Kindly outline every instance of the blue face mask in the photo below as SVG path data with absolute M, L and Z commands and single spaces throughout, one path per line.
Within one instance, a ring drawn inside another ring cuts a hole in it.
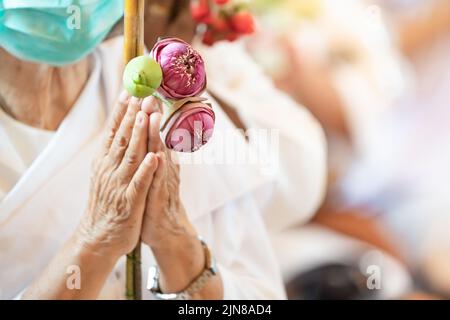
M 108 34 L 111 29 L 123 15 L 123 0 L 0 0 L 0 46 L 20 59 L 58 66 L 69 64 L 80 60 L 92 51 Z

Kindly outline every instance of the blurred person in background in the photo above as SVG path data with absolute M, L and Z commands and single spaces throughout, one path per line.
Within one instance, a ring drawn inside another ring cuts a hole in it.
M 330 168 L 332 172 L 327 200 L 314 221 L 389 252 L 406 266 L 413 275 L 414 282 L 411 286 L 412 292 L 404 291 L 404 298 L 425 298 L 448 297 L 450 285 L 449 264 L 449 238 L 450 215 L 449 194 L 445 186 L 450 177 L 449 163 L 450 133 L 448 128 L 450 99 L 449 76 L 450 2 L 438 0 L 434 1 L 381 1 L 359 2 L 366 13 L 363 23 L 354 29 L 364 30 L 358 43 L 383 39 L 372 34 L 364 26 L 380 27 L 379 21 L 386 21 L 391 35 L 371 48 L 367 56 L 375 56 L 371 63 L 380 73 L 378 79 L 384 84 L 392 83 L 381 91 L 373 83 L 365 90 L 363 84 L 367 82 L 367 76 L 352 79 L 351 73 L 358 73 L 357 64 L 348 64 L 353 71 L 330 87 L 326 77 L 315 82 L 317 91 L 323 93 L 321 97 L 309 99 L 320 101 L 330 96 L 340 97 L 340 105 L 332 99 L 322 104 L 324 112 L 337 122 L 326 119 L 321 120 L 327 130 L 330 146 Z M 350 10 L 349 2 L 336 1 L 337 11 L 342 10 L 349 14 L 347 21 L 357 21 L 358 13 Z M 345 132 L 339 136 L 350 136 L 350 148 L 345 148 L 342 143 L 334 144 L 336 132 Z M 307 90 L 301 90 L 307 83 L 290 89 L 300 95 L 308 95 Z M 308 72 L 309 67 L 305 60 L 298 73 Z M 341 119 L 345 119 L 345 123 L 350 130 L 341 130 Z M 395 71 L 389 78 L 390 66 L 395 66 Z M 344 159 L 344 167 L 333 159 Z M 347 42 L 357 41 L 348 34 Z M 334 94 L 326 93 L 330 88 L 336 90 Z M 314 110 L 314 101 L 307 104 Z M 386 56 L 382 52 L 387 49 L 390 54 Z M 293 57 L 303 55 L 299 50 Z M 303 45 L 302 50 L 308 52 L 308 47 Z M 326 74 L 334 74 L 328 67 Z M 345 111 L 336 115 L 335 110 Z M 392 79 L 399 84 L 393 86 Z M 380 99 L 386 94 L 388 99 Z
M 428 244 L 441 242 L 440 237 L 428 237 L 435 225 L 442 226 L 445 232 L 432 232 L 446 237 L 445 213 L 437 218 L 430 218 L 424 223 L 421 206 L 436 203 L 424 197 L 417 197 L 417 192 L 435 196 L 442 204 L 435 212 L 446 211 L 446 193 L 436 192 L 443 181 L 434 179 L 447 169 L 438 164 L 440 158 L 428 149 L 430 137 L 447 138 L 443 128 L 437 135 L 433 127 L 435 119 L 429 123 L 430 134 L 420 156 L 416 155 L 418 139 L 410 140 L 401 127 L 415 127 L 420 118 L 412 119 L 411 112 L 402 112 L 402 104 L 410 105 L 415 95 L 416 80 L 434 79 L 424 73 L 415 73 L 396 46 L 395 39 L 409 57 L 423 44 L 429 44 L 447 32 L 447 2 L 390 2 L 390 10 L 414 4 L 410 11 L 416 14 L 397 16 L 392 21 L 380 7 L 369 1 L 346 0 L 340 1 L 314 0 L 280 1 L 262 0 L 252 2 L 261 18 L 257 34 L 246 41 L 233 43 L 225 42 L 203 51 L 212 62 L 210 66 L 214 83 L 211 87 L 214 93 L 233 92 L 223 100 L 246 96 L 261 103 L 242 107 L 237 103 L 231 104 L 231 112 L 241 128 L 251 123 L 264 127 L 292 123 L 278 115 L 279 103 L 271 108 L 258 108 L 274 96 L 260 91 L 270 87 L 259 85 L 265 77 L 250 60 L 250 55 L 274 81 L 276 85 L 297 101 L 297 108 L 307 107 L 323 125 L 328 142 L 328 190 L 326 200 L 311 224 L 297 228 L 312 217 L 313 210 L 306 215 L 295 208 L 295 195 L 303 196 L 303 189 L 296 177 L 295 165 L 283 165 L 281 176 L 289 176 L 293 179 L 279 180 L 282 186 L 288 186 L 292 192 L 283 194 L 295 211 L 274 210 L 267 221 L 271 231 L 271 235 L 291 297 L 388 298 L 408 297 L 412 286 L 408 269 L 416 270 L 418 261 L 426 262 L 434 277 L 442 275 L 446 265 L 445 255 L 435 254 L 447 248 Z M 367 280 L 371 266 L 380 266 L 382 275 L 383 290 L 371 291 L 354 272 L 358 269 Z M 295 164 L 297 149 L 281 148 L 280 156 Z M 424 252 L 428 258 L 413 259 L 411 255 L 418 243 L 427 248 Z M 436 71 L 445 66 L 440 55 L 425 60 L 436 65 Z M 293 130 L 287 124 L 285 132 L 294 137 L 296 131 L 303 134 L 300 121 Z M 385 22 L 400 21 L 397 34 L 386 28 Z M 447 91 L 445 78 L 437 73 L 439 84 L 443 94 Z M 445 107 L 445 96 L 435 95 L 433 100 Z M 293 118 L 293 108 L 282 107 Z M 404 147 L 409 145 L 413 151 L 405 154 Z M 436 171 L 432 174 L 423 168 L 433 167 Z M 437 119 L 444 115 L 436 108 Z M 324 289 L 308 292 L 313 287 Z M 441 48 L 439 52 L 444 56 L 447 52 Z M 297 143 L 303 140 L 296 136 Z
M 120 91 L 122 70 L 122 27 L 120 23 L 110 31 L 106 30 L 94 49 L 84 52 L 83 58 L 64 67 L 32 62 L 19 58 L 2 48 L 0 98 L 0 124 L 1 144 L 0 206 L 1 282 L 1 297 L 48 298 L 100 298 L 119 299 L 124 297 L 124 254 L 134 246 L 134 241 L 124 241 L 130 238 L 139 240 L 141 229 L 133 228 L 133 238 L 125 232 L 116 235 L 117 241 L 128 245 L 102 254 L 102 265 L 96 264 L 98 255 L 78 251 L 78 223 L 88 228 L 83 234 L 92 234 L 98 228 L 96 210 L 89 210 L 83 215 L 85 206 L 93 208 L 112 192 L 96 174 L 92 180 L 95 186 L 101 186 L 98 198 L 89 193 L 90 164 L 101 145 L 101 132 L 105 129 L 118 134 L 111 147 L 116 147 L 124 132 L 116 127 L 130 128 L 135 119 L 145 119 L 136 125 L 134 137 L 140 137 L 139 154 L 143 153 L 146 130 L 138 130 L 148 126 L 152 151 L 162 147 L 156 138 L 155 116 L 149 101 L 130 101 L 124 96 L 117 104 L 114 120 L 107 128 L 106 118 L 111 116 L 112 106 Z M 170 179 L 181 182 L 169 194 L 181 193 L 177 203 L 187 211 L 180 213 L 180 220 L 190 231 L 188 238 L 165 242 L 162 247 L 148 240 L 152 236 L 143 231 L 143 267 L 146 271 L 151 264 L 161 262 L 165 285 L 175 290 L 185 287 L 186 281 L 198 274 L 204 253 L 194 234 L 201 233 L 208 243 L 219 264 L 219 273 L 195 298 L 284 298 L 278 266 L 267 235 L 267 229 L 278 230 L 294 223 L 307 220 L 321 203 L 325 185 L 325 141 L 321 127 L 310 114 L 274 87 L 245 53 L 230 46 L 223 55 L 210 57 L 199 43 L 198 48 L 204 50 L 211 93 L 220 103 L 210 96 L 217 116 L 215 137 L 233 130 L 232 142 L 237 146 L 236 154 L 228 154 L 231 158 L 248 153 L 252 144 L 263 143 L 264 163 L 249 166 L 211 164 L 181 165 L 179 172 L 170 164 Z M 176 36 L 191 42 L 197 29 L 189 13 L 187 0 L 147 0 L 145 41 L 148 48 L 152 47 L 158 36 Z M 94 266 L 102 269 L 83 275 L 89 284 L 79 291 L 71 291 L 64 287 L 67 263 L 81 263 L 82 270 L 90 270 Z M 221 140 L 213 138 L 198 154 L 220 154 L 224 147 Z M 143 196 L 133 216 L 152 213 Z M 109 173 L 109 164 L 117 147 L 104 156 L 105 167 L 101 172 Z M 256 131 L 243 136 L 232 129 L 237 127 Z M 21 90 L 25 78 L 29 88 L 42 85 L 43 90 Z M 20 23 L 20 12 L 8 11 L 1 18 L 16 14 L 14 21 Z M 121 11 L 109 20 L 110 28 L 121 18 Z M 230 68 L 227 74 L 215 68 L 223 63 Z M 71 83 L 69 92 L 59 89 L 66 81 Z M 30 112 L 30 100 L 37 101 L 36 112 Z M 234 86 L 223 86 L 223 79 L 229 80 Z M 246 115 L 245 119 L 236 118 L 237 111 Z M 257 130 L 262 130 L 265 136 L 258 138 Z M 69 182 L 71 189 L 65 192 L 63 187 Z M 151 298 L 151 294 L 145 290 L 144 298 Z M 45 37 L 46 24 L 40 30 Z M 149 188 L 152 179 L 144 179 Z M 269 130 L 277 131 L 271 139 Z M 27 57 L 39 61 L 38 57 Z
M 379 217 L 383 224 L 399 237 L 402 250 L 408 263 L 415 272 L 419 288 L 422 284 L 425 290 L 446 297 L 450 297 L 450 237 L 448 231 L 450 224 L 450 211 L 449 192 L 445 186 L 450 178 L 450 144 L 450 132 L 448 124 L 450 119 L 450 2 L 443 0 L 421 1 L 381 0 L 377 3 L 386 10 L 391 29 L 409 67 L 410 90 L 394 102 L 392 107 L 383 117 L 378 126 L 378 133 L 370 142 L 370 149 L 354 167 L 343 185 L 343 191 L 350 203 L 369 203 L 378 211 L 384 213 Z
M 276 85 L 310 110 L 322 124 L 326 132 L 328 144 L 328 190 L 325 203 L 313 219 L 313 224 L 287 232 L 276 240 L 276 247 L 285 249 L 278 252 L 285 278 L 293 279 L 300 270 L 307 272 L 320 265 L 344 272 L 345 268 L 335 268 L 334 263 L 344 263 L 348 268 L 359 267 L 365 276 L 367 272 L 361 261 L 367 262 L 367 257 L 376 257 L 383 270 L 385 288 L 371 297 L 401 297 L 409 291 L 410 278 L 404 265 L 402 253 L 396 245 L 397 237 L 384 229 L 375 215 L 377 209 L 365 204 L 347 203 L 340 193 L 342 180 L 356 161 L 370 150 L 372 138 L 378 134 L 377 130 L 384 113 L 392 107 L 392 102 L 406 90 L 408 82 L 404 76 L 404 64 L 385 26 L 381 9 L 362 1 L 332 1 L 320 0 L 278 1 L 262 0 L 257 2 L 261 20 L 259 33 L 247 40 L 247 48 L 253 57 L 273 79 Z M 367 254 L 375 249 L 382 250 L 384 263 L 380 262 L 379 255 Z M 296 248 L 297 254 L 291 255 L 292 247 Z
M 289 92 L 283 93 L 277 90 L 264 65 L 257 65 L 252 55 L 256 52 L 248 48 L 256 42 L 267 38 L 271 33 L 260 26 L 250 44 L 245 40 L 232 42 L 224 41 L 210 47 L 197 44 L 208 64 L 210 92 L 222 101 L 237 126 L 243 128 L 276 129 L 280 130 L 279 158 L 280 162 L 275 175 L 277 186 L 276 197 L 268 197 L 269 206 L 264 207 L 265 219 L 276 254 L 281 264 L 284 280 L 288 284 L 289 298 L 310 298 L 317 299 L 332 298 L 349 299 L 369 297 L 376 298 L 390 298 L 402 295 L 409 283 L 408 274 L 396 260 L 387 254 L 381 262 L 377 255 L 368 255 L 374 247 L 357 240 L 352 241 L 335 232 L 323 228 L 306 226 L 299 228 L 312 219 L 320 205 L 326 190 L 325 153 L 317 148 L 317 138 L 323 139 L 309 123 L 310 115 L 303 104 L 288 96 Z M 366 269 L 373 256 L 381 267 L 386 281 L 382 291 L 369 290 L 366 283 L 367 277 Z M 273 44 L 269 47 L 255 49 L 261 54 L 265 52 L 269 56 L 285 49 Z M 295 70 L 285 78 L 297 83 L 296 77 L 302 77 Z M 319 81 L 305 77 L 302 81 L 307 81 L 309 85 L 307 92 Z M 281 15 L 274 15 L 274 24 L 281 24 L 285 17 Z M 258 142 L 257 135 L 249 134 L 248 139 L 250 144 Z M 331 279 L 338 282 L 343 279 L 333 291 Z M 320 103 L 327 104 L 321 99 L 321 92 L 315 91 Z M 357 269 L 360 277 L 346 276 L 354 274 Z M 283 62 L 290 61 L 291 57 L 282 57 Z M 314 94 L 310 93 L 311 100 L 315 102 Z M 312 70 L 309 76 L 315 76 L 316 72 Z M 316 27 L 311 25 L 310 31 L 314 31 Z M 288 65 L 286 70 L 294 70 Z M 330 277 L 322 276 L 330 272 Z M 321 122 L 320 115 L 315 114 Z M 330 127 L 325 126 L 326 133 Z M 334 264 L 340 264 L 336 269 Z M 314 114 L 316 110 L 309 110 Z M 323 72 L 324 77 L 329 75 Z

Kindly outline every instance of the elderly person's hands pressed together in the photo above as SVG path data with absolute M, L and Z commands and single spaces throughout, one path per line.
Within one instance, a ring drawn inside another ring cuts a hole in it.
M 191 223 L 180 198 L 180 167 L 172 161 L 174 155 L 170 153 L 160 139 L 159 131 L 161 118 L 161 103 L 152 96 L 143 100 L 142 108 L 149 115 L 149 151 L 157 154 L 158 164 L 147 198 L 146 207 L 143 220 L 141 240 L 150 247 L 160 268 L 161 276 L 160 287 L 167 292 L 179 292 L 194 280 L 195 276 L 200 274 L 205 266 L 207 258 L 198 237 L 196 230 Z M 220 275 L 216 275 L 197 297 L 216 299 L 223 297 Z
M 117 106 L 113 116 L 104 148 L 94 163 L 88 206 L 79 226 L 64 250 L 60 253 L 40 279 L 25 294 L 25 298 L 73 298 L 72 294 L 76 294 L 78 298 L 96 298 L 106 277 L 111 271 L 120 256 L 130 253 L 139 241 L 147 194 L 157 167 L 157 156 L 152 153 L 147 153 L 147 142 L 149 123 L 149 118 L 144 112 L 140 111 L 140 101 L 134 98 L 129 100 L 124 96 Z M 84 286 L 80 291 L 67 290 L 65 273 L 54 272 L 61 265 L 62 269 L 71 264 L 80 266 L 85 276 L 92 276 L 85 281 L 88 286 Z
M 194 228 L 190 223 L 179 197 L 179 168 L 172 161 L 159 136 L 159 131 L 161 116 L 157 102 L 151 98 L 144 99 L 130 98 L 124 92 L 113 114 L 104 146 L 94 163 L 88 208 L 78 227 L 66 246 L 49 266 L 44 274 L 25 294 L 24 298 L 96 298 L 106 277 L 111 271 L 119 258 L 132 251 L 140 239 L 152 249 L 161 271 L 161 289 L 167 292 L 178 292 L 184 290 L 202 271 L 205 265 L 204 251 Z M 66 285 L 66 274 L 54 270 L 63 269 L 68 265 L 78 265 L 83 272 L 85 286 L 78 290 L 69 290 Z M 192 298 L 222 298 L 221 280 L 215 279 L 204 290 L 206 295 L 200 293 Z

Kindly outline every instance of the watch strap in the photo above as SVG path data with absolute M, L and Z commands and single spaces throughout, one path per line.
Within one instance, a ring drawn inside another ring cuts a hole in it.
M 178 293 L 162 293 L 160 289 L 159 282 L 160 275 L 158 267 L 156 266 L 151 267 L 149 271 L 149 280 L 147 288 L 152 292 L 156 299 L 165 300 L 187 300 L 194 296 L 197 293 L 202 290 L 209 280 L 217 274 L 216 262 L 208 246 L 204 240 L 199 236 L 199 240 L 201 243 L 205 253 L 205 267 L 201 274 L 190 283 L 186 289 Z

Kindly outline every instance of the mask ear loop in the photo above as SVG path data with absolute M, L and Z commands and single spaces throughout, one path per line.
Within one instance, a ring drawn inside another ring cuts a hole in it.
M 124 0 L 124 60 L 125 66 L 131 59 L 144 54 L 144 22 L 145 0 Z M 142 300 L 141 283 L 142 279 L 141 272 L 141 243 L 139 242 L 134 250 L 127 255 L 126 264 L 126 298 L 129 300 Z

